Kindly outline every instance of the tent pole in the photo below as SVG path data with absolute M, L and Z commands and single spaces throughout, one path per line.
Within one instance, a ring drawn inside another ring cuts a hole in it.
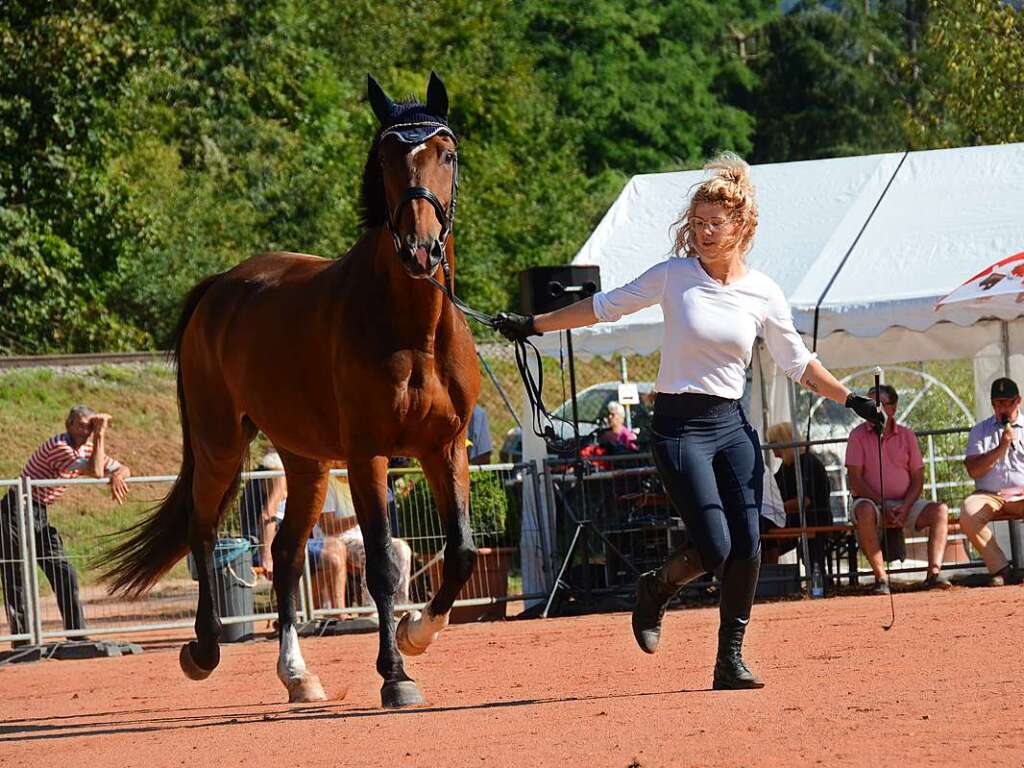
M 797 494 L 800 525 L 802 529 L 801 536 L 801 545 L 808 584 L 808 592 L 811 588 L 812 565 L 810 557 L 808 536 L 806 532 L 807 521 L 806 516 L 804 486 L 802 478 L 802 447 L 793 444 L 794 456 L 795 483 Z M 791 412 L 795 417 L 796 411 L 796 393 L 794 381 L 787 376 L 787 384 Z M 799 440 L 794 433 L 794 441 Z
M 1015 568 L 1024 567 L 1024 545 L 1021 521 L 1017 520 L 1008 521 L 1011 552 L 1011 560 Z M 1001 335 L 1004 369 L 1004 376 L 1011 378 L 1009 336 L 1008 321 L 1001 321 Z
M 1004 371 L 1004 376 L 1011 377 L 1010 366 L 1009 333 L 1007 321 L 1000 321 L 1001 333 L 1001 340 L 1003 357 Z

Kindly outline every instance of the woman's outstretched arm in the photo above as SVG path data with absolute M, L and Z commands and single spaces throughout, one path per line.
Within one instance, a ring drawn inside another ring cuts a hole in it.
M 808 363 L 799 383 L 810 391 L 834 401 L 844 406 L 850 394 L 850 390 L 838 381 L 818 360 L 814 359 Z
M 593 301 L 592 297 L 554 311 L 533 316 L 535 331 L 542 333 L 582 327 L 591 325 L 597 322 L 597 318 L 593 308 Z

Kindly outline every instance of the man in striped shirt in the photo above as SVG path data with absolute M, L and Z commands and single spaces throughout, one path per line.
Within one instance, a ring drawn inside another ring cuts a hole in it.
M 100 478 L 109 475 L 113 499 L 120 504 L 127 498 L 130 469 L 105 453 L 105 435 L 111 421 L 110 414 L 96 413 L 84 405 L 77 405 L 71 409 L 66 420 L 66 431 L 47 440 L 32 454 L 22 473 L 23 479 L 70 479 L 84 475 Z M 83 629 L 84 625 L 76 572 L 66 556 L 59 533 L 48 521 L 47 508 L 64 494 L 67 486 L 45 486 L 32 488 L 33 528 L 37 558 L 54 591 L 65 629 Z M 17 512 L 17 490 L 13 488 L 0 502 L 0 559 L 6 610 L 12 633 L 23 634 L 29 632 L 20 562 L 22 552 Z

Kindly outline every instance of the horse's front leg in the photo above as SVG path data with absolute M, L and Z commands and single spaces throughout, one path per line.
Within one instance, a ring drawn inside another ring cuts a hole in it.
M 471 576 L 476 560 L 476 552 L 469 524 L 469 470 L 467 454 L 461 440 L 449 446 L 442 453 L 421 460 L 425 474 L 433 492 L 446 535 L 443 575 L 441 586 L 421 614 L 415 611 L 403 617 L 398 629 L 399 648 L 407 655 L 422 654 L 447 625 L 451 608 L 459 592 Z
M 315 521 L 321 512 L 326 492 L 328 473 L 325 467 L 316 462 L 282 453 L 282 458 L 286 471 L 288 490 L 284 519 L 274 537 L 271 548 L 274 566 L 273 582 L 278 602 L 280 636 L 277 674 L 289 693 L 289 702 L 309 702 L 326 700 L 326 695 L 318 677 L 307 669 L 299 644 L 296 626 L 296 597 L 306 555 L 306 542 Z
M 376 667 L 384 681 L 381 691 L 382 706 L 391 708 L 420 705 L 424 700 L 415 683 L 405 672 L 402 657 L 396 645 L 394 608 L 396 591 L 400 576 L 388 521 L 386 496 L 387 458 L 378 456 L 368 459 L 348 459 L 349 480 L 366 554 L 365 577 L 368 589 L 377 607 L 379 618 L 379 648 Z

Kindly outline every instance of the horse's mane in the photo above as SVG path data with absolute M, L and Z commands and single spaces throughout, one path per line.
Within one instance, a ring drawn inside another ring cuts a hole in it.
M 360 223 L 364 229 L 368 229 L 385 224 L 386 220 L 386 210 L 382 171 L 378 157 L 379 146 L 384 127 L 380 127 L 370 148 L 363 172 L 361 187 L 361 196 L 359 209 Z M 412 96 L 394 103 L 399 107 L 404 107 L 416 105 L 422 106 L 421 102 Z

